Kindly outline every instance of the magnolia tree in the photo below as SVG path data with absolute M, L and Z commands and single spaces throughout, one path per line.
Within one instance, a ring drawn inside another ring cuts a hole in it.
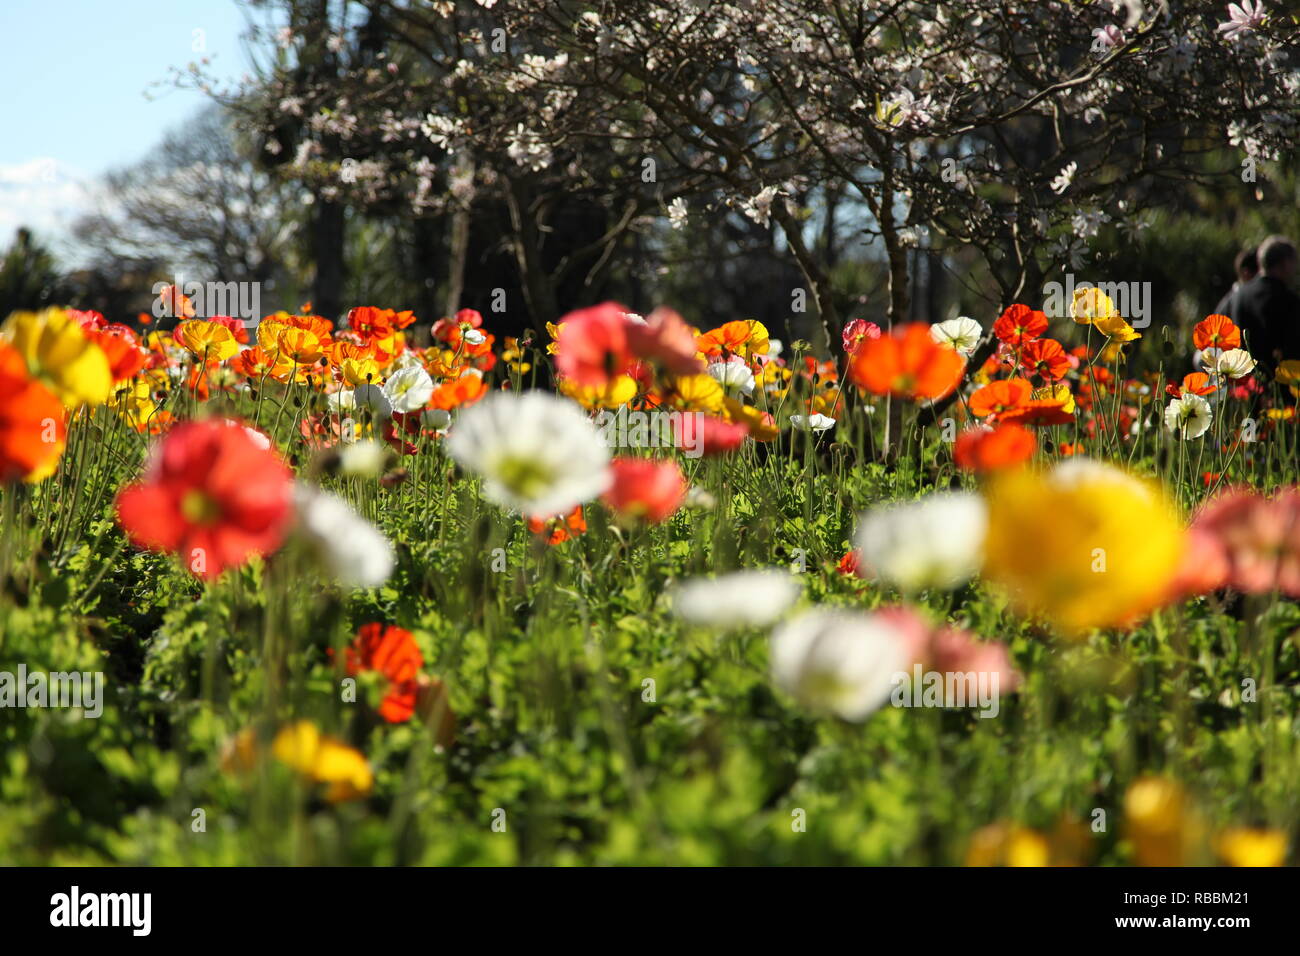
M 251 83 L 227 96 L 263 132 L 265 153 L 325 201 L 441 218 L 452 236 L 448 289 L 456 291 L 456 249 L 474 207 L 498 203 L 510 213 L 504 242 L 512 254 L 536 325 L 577 303 L 561 300 L 561 288 L 595 288 L 629 237 L 723 210 L 779 231 L 808 288 L 791 290 L 792 312 L 808 297 L 834 342 L 851 291 L 837 288 L 829 260 L 857 243 L 888 264 L 888 320 L 906 319 L 914 249 L 949 262 L 956 253 L 982 257 L 1001 304 L 1039 296 L 1044 278 L 1086 263 L 1089 244 L 1103 230 L 1138 230 L 1151 204 L 1177 201 L 1189 181 L 1253 190 L 1296 139 L 1297 19 L 1250 2 L 1229 5 L 1216 0 L 873 2 L 846 0 L 768 0 L 734 3 L 674 0 L 537 0 L 333 4 L 284 2 L 290 25 L 276 35 L 276 54 Z M 566 245 L 566 213 L 577 201 L 598 212 L 598 227 Z

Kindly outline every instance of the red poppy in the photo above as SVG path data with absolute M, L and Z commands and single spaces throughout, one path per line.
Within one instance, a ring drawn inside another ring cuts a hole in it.
M 890 394 L 910 399 L 937 399 L 952 391 L 959 383 L 965 370 L 965 361 L 954 349 L 936 343 L 931 336 L 929 326 L 923 323 L 912 323 L 893 330 L 886 336 L 866 340 L 850 358 L 849 373 L 853 383 L 876 394 Z
M 1032 310 L 1023 304 L 1013 304 L 1006 309 L 994 324 L 993 330 L 998 339 L 1011 346 L 1020 346 L 1037 339 L 1047 330 L 1048 321 L 1044 312 Z
M 727 454 L 740 448 L 749 434 L 749 427 L 742 422 L 732 422 L 702 413 L 683 412 L 675 425 L 675 439 L 677 447 L 708 456 Z
M 1039 339 L 1025 344 L 1021 353 L 1022 368 L 1027 372 L 1038 375 L 1046 381 L 1054 381 L 1062 379 L 1072 366 L 1070 359 L 1059 342 L 1051 339 Z
M 858 576 L 861 566 L 861 552 L 856 549 L 852 549 L 844 554 L 837 565 L 837 571 L 842 574 L 849 576 Z
M 1018 465 L 1032 457 L 1037 444 L 1034 434 L 1017 424 L 1004 424 L 992 429 L 980 426 L 965 430 L 958 437 L 954 445 L 954 460 L 959 467 L 972 472 L 982 473 Z
M 135 546 L 180 555 L 193 575 L 214 581 L 226 568 L 243 565 L 255 554 L 269 554 L 280 546 L 291 518 L 292 475 L 281 459 L 240 424 L 213 420 L 185 422 L 171 429 L 153 450 L 143 479 L 120 490 L 116 504 L 119 523 Z
M 656 523 L 666 520 L 680 508 L 686 496 L 687 483 L 676 461 L 635 458 L 616 458 L 611 463 L 612 483 L 601 499 L 621 517 Z
M 556 366 L 561 375 L 583 385 L 602 386 L 628 371 L 634 359 L 630 349 L 626 308 L 613 302 L 606 303 L 569 313 L 561 319 L 557 341 Z
M 1241 347 L 1241 331 L 1229 316 L 1215 313 L 1208 316 L 1193 328 L 1193 341 L 1196 349 L 1216 348 L 1224 351 Z
M 378 672 L 388 679 L 389 687 L 378 709 L 379 716 L 391 723 L 406 722 L 415 712 L 419 694 L 418 680 L 424 660 L 412 634 L 399 627 L 370 623 L 363 626 L 352 643 L 346 650 L 345 664 L 347 672 L 354 676 L 365 671 Z
M 968 400 L 971 413 L 978 417 L 1001 414 L 1012 409 L 1020 407 L 1030 401 L 1033 389 L 1032 384 L 1027 380 L 1019 377 L 991 382 L 975 391 Z

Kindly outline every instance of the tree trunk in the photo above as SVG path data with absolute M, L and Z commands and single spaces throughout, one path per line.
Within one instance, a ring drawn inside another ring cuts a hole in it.
M 315 269 L 312 291 L 314 312 L 338 322 L 342 321 L 342 300 L 345 275 L 344 243 L 345 210 L 343 204 L 325 200 L 317 196 L 313 209 L 311 240 L 311 251 Z

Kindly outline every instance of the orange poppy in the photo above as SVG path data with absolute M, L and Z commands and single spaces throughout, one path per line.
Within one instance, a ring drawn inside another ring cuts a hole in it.
M 1241 332 L 1230 317 L 1216 313 L 1208 316 L 1193 328 L 1193 342 L 1197 349 L 1215 348 L 1227 350 L 1241 347 Z
M 1045 313 L 1031 309 L 1023 304 L 1013 304 L 1006 309 L 994 324 L 993 329 L 995 335 L 1004 343 L 1014 346 L 1020 346 L 1037 339 L 1047 330 L 1048 322 Z
M 427 404 L 429 408 L 449 410 L 476 402 L 488 392 L 488 385 L 482 376 L 471 372 L 467 372 L 456 379 L 440 384 L 433 392 Z
M 1044 399 L 1030 401 L 999 416 L 999 421 L 1004 424 L 1044 426 L 1067 424 L 1074 420 L 1073 414 L 1066 411 L 1061 401 Z
M 416 641 L 410 632 L 396 626 L 368 623 L 360 628 L 355 639 L 346 650 L 345 665 L 347 672 L 354 676 L 364 671 L 374 671 L 383 675 L 389 682 L 387 691 L 378 709 L 378 713 L 386 722 L 395 723 L 408 721 L 415 713 L 418 693 L 418 680 L 424 661 Z
M 537 534 L 549 533 L 547 540 L 548 545 L 557 545 L 588 531 L 582 507 L 578 505 L 565 517 L 554 517 L 549 519 L 529 518 L 527 523 L 530 532 Z
M 1004 380 L 998 380 L 981 387 L 972 394 L 969 400 L 971 413 L 978 417 L 1000 414 L 1023 405 L 1030 401 L 1033 389 L 1030 382 L 1023 378 L 1012 378 Z
M 893 330 L 887 335 L 864 341 L 850 359 L 849 374 L 855 384 L 876 394 L 890 394 L 910 399 L 937 399 L 952 391 L 959 383 L 965 371 L 965 360 L 953 349 L 935 342 L 931 336 L 929 326 L 923 323 L 912 323 Z
M 1183 378 L 1181 387 L 1171 383 L 1166 386 L 1166 392 L 1171 396 L 1177 398 L 1186 393 L 1201 395 L 1211 394 L 1217 390 L 1215 385 L 1209 383 L 1209 375 L 1202 372 L 1195 372 L 1187 375 Z
M 29 377 L 23 355 L 6 343 L 0 340 L 0 392 L 5 398 L 0 404 L 0 483 L 48 474 L 62 452 L 65 440 L 65 412 L 62 403 L 44 384 Z
M 1039 339 L 1025 344 L 1021 354 L 1021 365 L 1025 371 L 1038 375 L 1046 381 L 1055 381 L 1064 377 L 1071 367 L 1070 359 L 1059 342 L 1052 339 Z
M 1033 433 L 1017 424 L 1001 424 L 995 428 L 978 427 L 967 429 L 959 435 L 954 445 L 954 462 L 962 469 L 980 473 L 1018 465 L 1028 460 L 1034 452 L 1038 443 Z

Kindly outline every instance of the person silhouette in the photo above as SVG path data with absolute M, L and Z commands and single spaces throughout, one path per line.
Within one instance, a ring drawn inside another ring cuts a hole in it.
M 1257 254 L 1260 271 L 1256 277 L 1241 285 L 1229 298 L 1226 314 L 1241 328 L 1244 336 L 1243 345 L 1271 377 L 1279 361 L 1289 358 L 1300 358 L 1300 298 L 1289 288 L 1298 266 L 1297 248 L 1288 238 L 1275 235 L 1267 238 L 1260 244 Z

